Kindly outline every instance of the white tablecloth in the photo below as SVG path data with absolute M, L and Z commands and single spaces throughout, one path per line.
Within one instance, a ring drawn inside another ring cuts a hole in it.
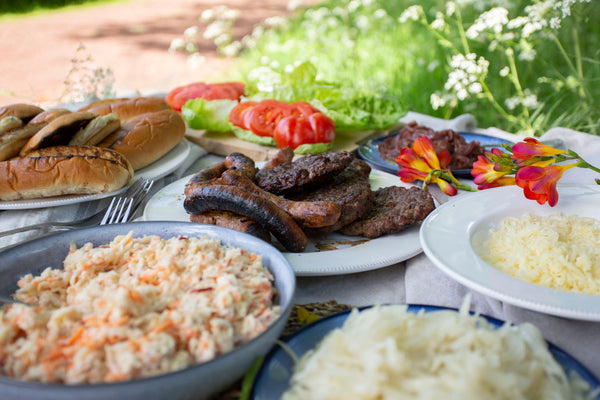
M 301 303 L 333 300 L 356 306 L 389 303 L 427 304 L 458 308 L 467 292 L 472 294 L 471 307 L 473 311 L 515 323 L 527 321 L 536 324 L 547 339 L 565 350 L 578 360 L 594 374 L 600 378 L 600 323 L 579 321 L 551 316 L 513 306 L 479 294 L 454 281 L 434 266 L 422 253 L 404 262 L 371 271 L 339 276 L 311 277 L 299 277 L 297 281 L 296 303 Z M 0 231 L 45 221 L 70 219 L 91 214 L 108 203 L 108 199 L 93 202 L 43 209 L 0 211 Z M 600 138 L 560 128 L 556 128 L 546 133 L 542 139 L 561 138 L 565 146 L 579 152 L 588 162 L 600 166 Z M 414 119 L 435 129 L 452 128 L 461 131 L 474 131 L 502 136 L 510 135 L 494 129 L 476 130 L 474 117 L 466 115 L 451 121 L 443 121 L 410 112 L 403 120 L 407 122 Z M 157 181 L 153 193 L 176 180 L 213 163 L 222 158 L 206 153 L 193 145 L 192 154 L 188 162 L 175 172 Z M 575 168 L 566 172 L 563 181 L 593 183 L 594 174 Z M 8 238 L 0 238 L 0 248 L 35 235 L 35 231 Z M 438 191 L 433 191 L 434 195 L 441 203 L 447 199 Z

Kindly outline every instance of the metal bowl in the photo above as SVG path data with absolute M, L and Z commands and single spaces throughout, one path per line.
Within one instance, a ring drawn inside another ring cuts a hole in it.
M 292 269 L 285 257 L 274 247 L 252 236 L 221 227 L 183 222 L 162 222 L 158 221 L 110 225 L 61 233 L 30 241 L 0 253 L 0 274 L 2 278 L 0 285 L 0 294 L 10 295 L 16 291 L 18 278 L 28 273 L 37 275 L 47 267 L 59 268 L 68 252 L 71 243 L 81 246 L 88 242 L 98 245 L 107 244 L 116 236 L 133 232 L 133 236 L 157 235 L 164 239 L 179 235 L 191 237 L 206 236 L 219 240 L 223 243 L 246 249 L 263 256 L 263 264 L 274 276 L 281 313 L 280 317 L 268 328 L 257 337 L 212 360 L 177 371 L 152 377 L 114 383 L 77 385 L 49 384 L 21 381 L 0 375 L 0 398 L 15 400 L 72 400 L 121 399 L 136 400 L 167 399 L 171 400 L 204 399 L 229 387 L 242 376 L 256 358 L 267 353 L 281 334 L 290 313 L 295 287 L 295 277 Z

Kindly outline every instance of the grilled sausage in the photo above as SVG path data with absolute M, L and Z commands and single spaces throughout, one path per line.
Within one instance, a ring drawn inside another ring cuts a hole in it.
M 284 198 L 265 191 L 253 183 L 252 181 L 235 170 L 227 170 L 221 176 L 223 183 L 228 185 L 235 186 L 272 202 L 292 216 L 293 219 L 301 226 L 307 228 L 317 228 L 331 225 L 339 220 L 341 213 L 341 207 L 333 201 L 316 201 L 312 202 L 304 201 L 295 201 Z
M 206 211 L 219 210 L 229 211 L 243 216 L 257 222 L 271 232 L 289 252 L 303 252 L 308 244 L 307 236 L 289 214 L 270 201 L 233 186 L 216 184 L 196 185 L 184 201 L 184 209 L 191 214 L 198 214 Z
M 190 221 L 200 223 L 202 223 L 219 226 L 228 228 L 252 235 L 270 243 L 271 239 L 270 233 L 259 224 L 243 216 L 226 211 L 209 211 L 190 215 Z

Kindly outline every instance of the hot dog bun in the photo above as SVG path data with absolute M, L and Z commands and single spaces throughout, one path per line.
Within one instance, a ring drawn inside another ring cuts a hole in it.
M 57 109 L 42 112 L 38 114 L 25 125 L 21 119 L 14 116 L 9 116 L 5 117 L 0 120 L 0 162 L 11 158 L 17 156 L 22 148 L 31 138 L 51 121 L 59 116 L 71 112 L 64 109 Z
M 19 153 L 20 157 L 25 157 L 31 151 L 43 148 L 68 144 L 75 134 L 82 129 L 94 119 L 97 115 L 87 112 L 79 112 L 67 113 L 56 118 L 50 122 L 35 134 L 21 149 Z
M 133 175 L 131 166 L 125 158 L 113 150 L 81 146 L 65 146 L 69 149 L 59 147 L 43 149 L 34 157 L 18 158 L 6 161 L 0 162 L 0 200 L 6 201 L 24 199 L 39 198 L 73 194 L 93 194 L 111 192 L 123 187 L 129 182 Z
M 166 110 L 171 110 L 171 108 L 167 102 L 163 99 L 158 97 L 135 97 L 137 98 L 132 98 L 105 100 L 98 101 L 78 110 L 81 111 L 85 111 L 100 115 L 104 115 L 112 113 L 117 114 L 121 121 L 123 123 L 142 114 Z
M 38 114 L 44 111 L 43 109 L 37 106 L 29 104 L 21 103 L 18 103 L 0 107 L 0 119 L 5 117 L 12 116 L 16 117 L 22 120 L 24 124 L 28 123 L 30 120 Z
M 183 138 L 185 134 L 185 123 L 180 115 L 169 108 L 164 110 L 139 115 L 122 124 L 122 128 L 99 143 L 98 146 L 114 149 L 126 157 L 131 163 L 135 171 L 142 168 L 161 158 L 176 146 Z

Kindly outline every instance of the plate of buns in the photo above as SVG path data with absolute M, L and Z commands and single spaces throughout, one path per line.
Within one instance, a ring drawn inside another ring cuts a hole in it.
M 179 113 L 175 112 L 161 97 L 136 97 L 104 100 L 93 103 L 74 111 L 58 108 L 45 110 L 32 104 L 13 104 L 0 108 L 0 209 L 15 209 L 49 207 L 99 199 L 117 194 L 128 186 L 133 177 L 159 178 L 171 172 L 184 162 L 190 151 L 189 143 L 184 139 L 185 124 Z

